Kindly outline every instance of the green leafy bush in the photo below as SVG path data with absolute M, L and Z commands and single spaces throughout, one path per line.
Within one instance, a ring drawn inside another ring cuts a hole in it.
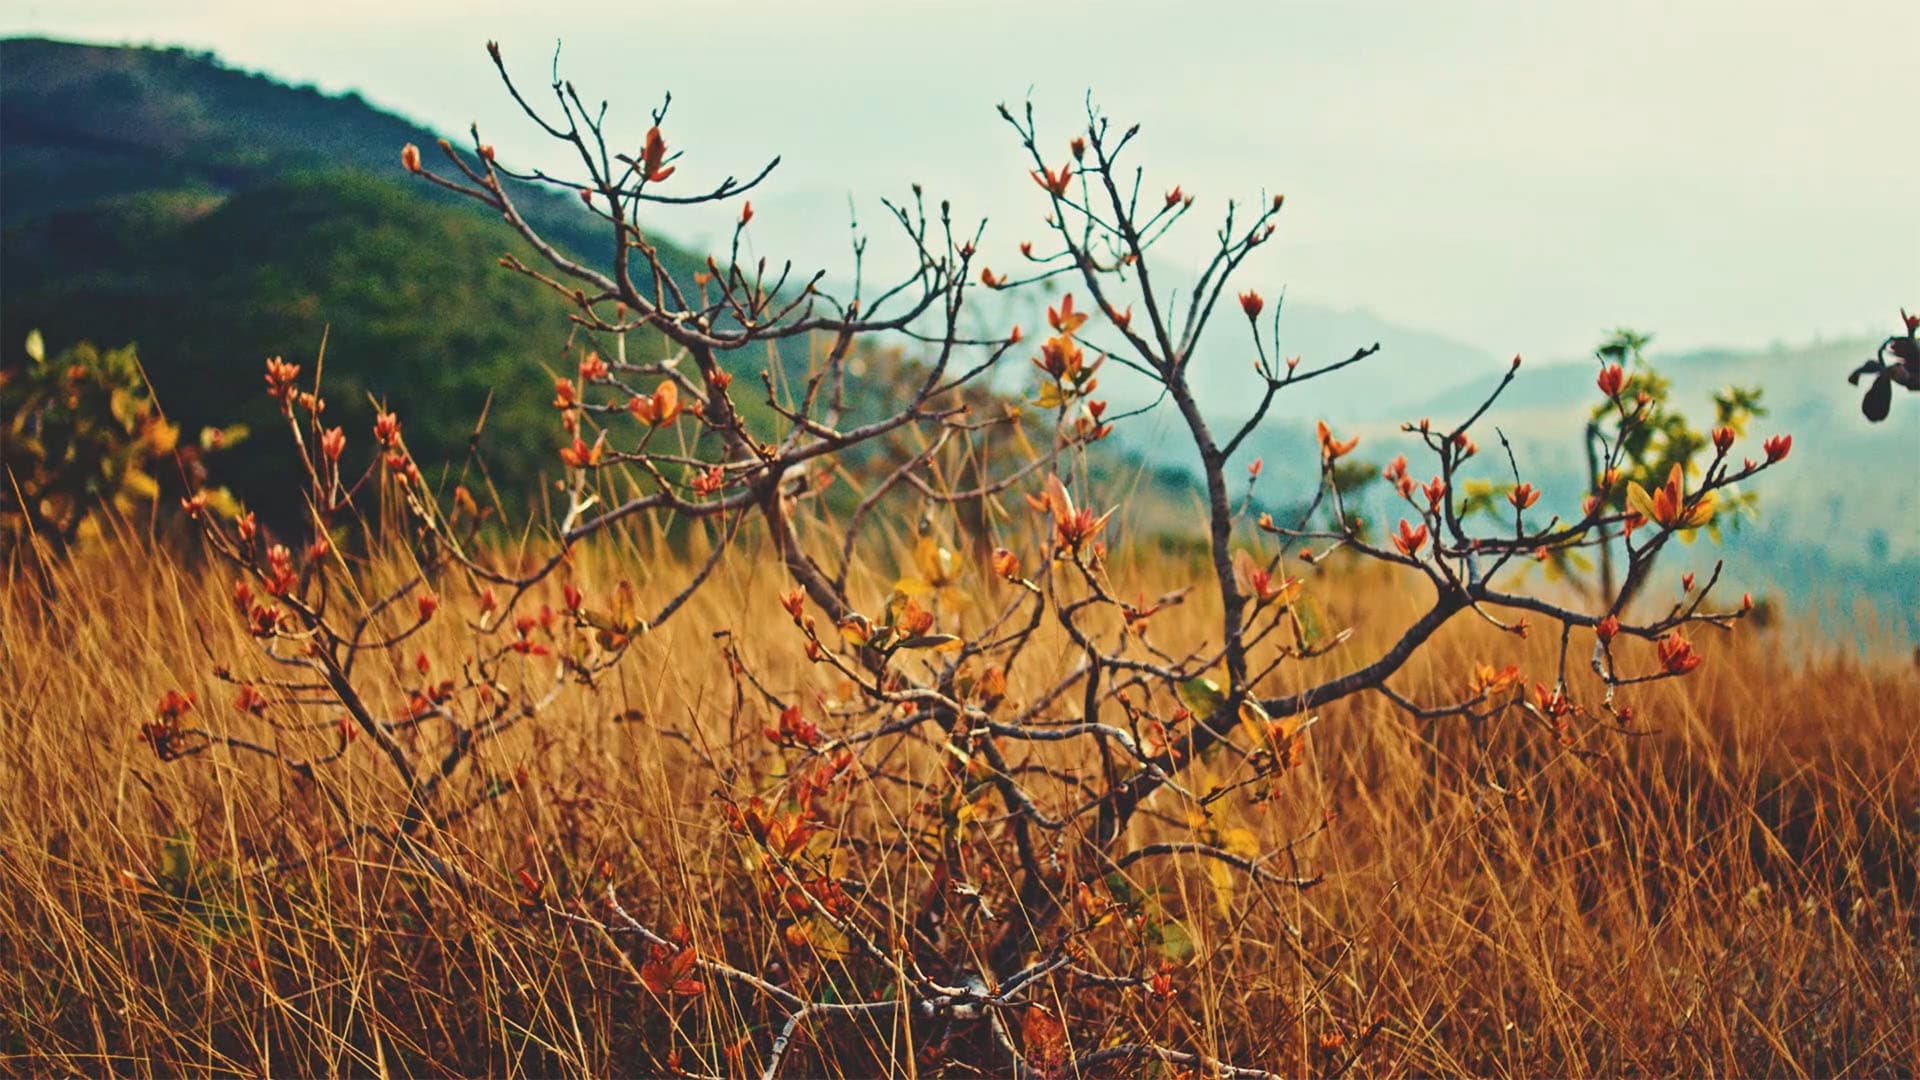
M 152 397 L 135 350 L 131 346 L 103 351 L 88 341 L 79 343 L 48 359 L 41 334 L 35 330 L 0 369 L 0 412 L 6 419 L 0 434 L 0 454 L 5 460 L 6 484 L 0 492 L 0 552 L 14 565 L 62 557 L 103 530 L 111 519 L 155 524 L 184 504 L 232 516 L 239 508 L 225 488 L 207 487 L 206 457 L 245 437 L 245 427 L 204 428 L 196 441 L 182 445 L 179 426 L 169 421 Z

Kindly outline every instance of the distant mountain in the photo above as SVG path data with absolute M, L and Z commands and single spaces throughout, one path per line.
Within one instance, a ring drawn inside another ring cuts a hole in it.
M 1715 557 L 1728 556 L 1744 588 L 1780 596 L 1838 630 L 1870 611 L 1868 620 L 1898 638 L 1920 641 L 1920 396 L 1899 399 L 1889 420 L 1871 425 L 1859 413 L 1861 390 L 1847 384 L 1845 375 L 1875 350 L 1879 341 L 1849 340 L 1762 351 L 1649 352 L 1651 365 L 1671 380 L 1677 406 L 1700 423 L 1711 421 L 1713 391 L 1732 385 L 1760 386 L 1768 415 L 1756 423 L 1742 452 L 1758 456 L 1758 441 L 1769 433 L 1793 434 L 1790 459 L 1758 485 L 1758 515 L 1726 529 L 1723 542 L 1676 549 L 1670 570 L 1709 570 Z M 1378 465 L 1405 451 L 1419 471 L 1419 444 L 1399 426 L 1422 416 L 1451 427 L 1477 410 L 1507 371 L 1509 360 L 1360 314 L 1335 313 L 1302 305 L 1282 317 L 1283 352 L 1304 354 L 1303 366 L 1350 355 L 1355 345 L 1381 342 L 1381 354 L 1336 375 L 1283 394 L 1243 446 L 1240 461 L 1263 460 L 1257 493 L 1283 506 L 1317 483 L 1318 456 L 1312 422 L 1323 417 L 1342 435 L 1363 436 L 1355 458 Z M 1547 512 L 1576 517 L 1586 469 L 1580 432 L 1597 397 L 1594 361 L 1527 364 L 1478 427 L 1483 453 L 1464 475 L 1506 481 L 1510 475 L 1494 429 L 1511 439 L 1524 477 L 1545 491 Z M 1230 357 L 1233 333 L 1193 361 L 1200 401 L 1223 436 L 1257 403 L 1260 384 L 1246 357 Z M 1178 490 L 1168 474 L 1193 473 L 1195 460 L 1176 433 L 1178 416 L 1166 410 L 1122 423 L 1116 439 L 1155 463 L 1161 486 Z M 1377 520 L 1403 514 L 1376 490 L 1359 500 L 1360 513 Z M 1103 378 L 1116 384 L 1115 397 L 1131 398 L 1130 376 Z
M 1368 311 L 1342 309 L 1293 300 L 1285 301 L 1279 320 L 1279 361 L 1298 356 L 1302 373 L 1348 359 L 1359 349 L 1379 344 L 1379 353 L 1345 369 L 1282 389 L 1258 428 L 1242 444 L 1239 461 L 1262 460 L 1266 469 L 1261 487 L 1270 492 L 1308 485 L 1317 474 L 1314 427 L 1318 419 L 1350 427 L 1421 414 L 1434 388 L 1457 385 L 1480 371 L 1505 370 L 1493 352 L 1388 320 Z M 1259 403 L 1264 384 L 1254 367 L 1254 344 L 1239 310 L 1229 298 L 1223 302 L 1187 369 L 1198 400 L 1220 439 L 1231 435 Z M 1150 460 L 1161 472 L 1197 471 L 1198 455 L 1185 442 L 1184 425 L 1170 406 L 1124 421 L 1116 427 L 1116 443 Z M 1118 413 L 1142 407 L 1156 400 L 1149 380 L 1117 363 L 1107 363 L 1100 374 L 1100 396 L 1109 399 Z
M 441 134 L 372 106 L 354 92 L 335 96 L 224 66 L 213 54 L 176 49 L 99 46 L 32 38 L 0 39 L 0 215 L 8 225 L 52 212 L 83 207 L 101 199 L 159 190 L 184 190 L 221 194 L 244 190 L 297 172 L 346 171 L 403 180 L 398 150 L 410 141 L 430 151 Z M 611 240 L 570 198 L 544 189 L 526 188 L 515 194 L 526 217 L 563 248 L 590 257 L 611 249 Z M 420 198 L 485 210 L 452 194 L 411 184 Z M 696 270 L 704 261 L 668 246 L 665 255 L 676 269 Z
M 1377 344 L 1381 351 L 1357 365 L 1285 391 L 1275 399 L 1274 414 L 1280 417 L 1344 419 L 1348 422 L 1393 417 L 1421 408 L 1435 386 L 1451 385 L 1480 371 L 1501 369 L 1503 358 L 1494 351 L 1396 323 L 1367 310 L 1333 308 L 1289 301 L 1281 313 L 1278 348 L 1283 357 L 1299 357 L 1303 371 L 1346 359 L 1358 349 Z M 1196 372 L 1196 386 L 1204 402 L 1242 402 L 1261 385 L 1248 368 L 1246 353 L 1251 344 L 1242 326 L 1213 328 Z
M 169 415 L 191 424 L 265 417 L 257 389 L 262 358 L 276 353 L 310 364 L 325 329 L 332 418 L 363 432 L 368 396 L 405 404 L 411 438 L 425 460 L 462 461 L 475 418 L 488 406 L 488 456 L 507 495 L 531 492 L 558 444 L 543 364 L 563 368 L 567 326 L 560 303 L 493 264 L 500 253 L 525 247 L 483 208 L 405 178 L 397 151 L 407 141 L 430 147 L 437 134 L 348 94 L 333 96 L 225 67 L 208 54 L 17 39 L 0 41 L 0 351 L 11 362 L 28 328 L 41 327 L 54 349 L 83 336 L 110 345 L 136 341 Z M 1920 633 L 1920 407 L 1903 397 L 1888 423 L 1868 426 L 1844 377 L 1873 343 L 1845 342 L 1758 353 L 1651 354 L 1686 407 L 1706 412 L 1712 389 L 1730 383 L 1760 384 L 1772 413 L 1759 428 L 1795 435 L 1793 458 L 1761 488 L 1761 516 L 1728 539 L 1758 581 L 1769 577 L 1790 595 L 1866 601 Z M 1366 439 L 1356 457 L 1380 463 L 1410 445 L 1396 425 L 1421 414 L 1454 423 L 1474 410 L 1507 367 L 1504 354 L 1395 324 L 1372 314 L 1292 302 L 1281 311 L 1280 350 L 1311 370 L 1378 341 L 1380 354 L 1344 372 L 1284 391 L 1239 458 L 1265 460 L 1257 495 L 1283 507 L 1313 482 L 1315 418 Z M 1549 500 L 1573 501 L 1581 484 L 1578 430 L 1594 395 L 1591 363 L 1528 364 L 1483 427 L 1500 426 Z M 1193 513 L 1192 464 L 1171 409 L 1120 423 L 1108 470 L 1128 483 L 1130 510 L 1173 529 Z M 1250 341 L 1230 302 L 1190 366 L 1203 407 L 1225 435 L 1259 399 Z M 574 200 L 530 189 L 520 197 L 526 211 L 558 245 L 590 259 L 608 243 Z M 276 442 L 230 463 L 242 492 L 257 501 L 282 497 Z M 1152 400 L 1145 383 L 1110 363 L 1100 383 L 1117 411 Z M 662 254 L 678 272 L 690 273 L 705 260 L 668 246 Z M 1003 390 L 1028 391 L 1031 377 L 1009 372 Z
M 1355 351 L 1378 343 L 1380 351 L 1359 365 L 1285 389 L 1274 401 L 1273 417 L 1311 420 L 1319 418 L 1378 419 L 1418 406 L 1436 386 L 1451 386 L 1482 370 L 1505 370 L 1496 352 L 1396 323 L 1365 310 L 1336 308 L 1297 300 L 1284 301 L 1279 323 L 1279 361 L 1298 356 L 1302 372 L 1350 358 Z M 1201 404 L 1224 418 L 1242 405 L 1257 401 L 1263 385 L 1254 368 L 1254 344 L 1239 310 L 1228 297 L 1214 315 L 1188 368 Z M 1153 397 L 1146 379 L 1115 364 L 1102 373 L 1102 387 L 1117 405 L 1141 404 Z
M 1358 350 L 1378 344 L 1380 351 L 1357 364 L 1280 390 L 1264 420 L 1243 442 L 1238 461 L 1263 461 L 1263 491 L 1282 494 L 1312 483 L 1318 472 L 1314 422 L 1323 419 L 1340 427 L 1373 426 L 1427 413 L 1434 389 L 1470 381 L 1477 372 L 1505 370 L 1505 365 L 1492 351 L 1389 321 L 1369 311 L 1340 309 L 1298 301 L 1285 301 L 1279 320 L 1279 360 L 1298 356 L 1302 373 L 1345 360 Z M 1265 386 L 1254 368 L 1254 345 L 1238 308 L 1228 298 L 1210 324 L 1188 369 L 1196 397 L 1221 440 L 1230 436 L 1257 406 Z M 1168 407 L 1118 425 L 1116 441 L 1165 469 L 1197 470 L 1198 457 L 1184 442 L 1179 414 Z M 1101 390 L 1120 412 L 1148 404 L 1155 397 L 1146 378 L 1110 362 L 1101 373 Z
M 1743 587 L 1784 596 L 1840 630 L 1869 612 L 1882 629 L 1920 641 L 1920 396 L 1898 401 L 1888 421 L 1871 425 L 1860 414 L 1861 390 L 1847 384 L 1845 375 L 1877 349 L 1878 341 L 1850 340 L 1750 352 L 1724 350 L 1647 354 L 1652 366 L 1672 381 L 1674 403 L 1701 425 L 1711 421 L 1713 392 L 1729 386 L 1760 387 L 1768 415 L 1758 421 L 1734 456 L 1759 456 L 1758 444 L 1767 434 L 1788 433 L 1794 440 L 1790 458 L 1755 484 L 1759 513 L 1727 530 L 1722 544 L 1679 549 L 1675 568 L 1709 570 L 1713 557 L 1727 555 Z M 1512 441 L 1525 478 L 1545 491 L 1544 509 L 1575 516 L 1585 470 L 1580 433 L 1598 394 L 1594 386 L 1597 361 L 1527 366 L 1482 423 L 1480 475 L 1507 476 L 1504 456 L 1486 454 L 1495 426 Z M 1435 394 L 1425 408 L 1437 421 L 1458 422 L 1477 408 L 1499 379 L 1490 372 Z M 1380 424 L 1367 431 L 1385 452 L 1399 436 L 1396 425 Z
M 1768 415 L 1756 423 L 1755 437 L 1780 431 L 1794 435 L 1793 456 L 1761 486 L 1762 516 L 1759 527 L 1789 541 L 1822 547 L 1845 560 L 1879 555 L 1920 556 L 1920 407 L 1920 397 L 1899 401 L 1888 420 L 1872 425 L 1859 413 L 1861 390 L 1846 383 L 1846 374 L 1875 351 L 1878 341 L 1850 340 L 1757 352 L 1707 351 L 1672 354 L 1650 351 L 1648 361 L 1672 382 L 1675 402 L 1691 416 L 1710 417 L 1712 393 L 1732 385 L 1760 387 Z M 1596 362 L 1526 367 L 1488 418 L 1515 440 L 1524 460 L 1538 469 L 1573 472 L 1581 468 L 1578 428 L 1598 396 L 1593 385 Z M 1428 406 L 1435 418 L 1462 418 L 1476 408 L 1498 379 L 1488 374 L 1436 394 Z

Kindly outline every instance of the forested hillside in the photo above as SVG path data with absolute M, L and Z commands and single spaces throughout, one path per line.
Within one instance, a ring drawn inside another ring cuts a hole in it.
M 106 345 L 137 344 L 163 408 L 188 425 L 266 419 L 257 371 L 271 354 L 313 367 L 324 338 L 331 416 L 352 429 L 365 429 L 371 397 L 406 404 L 410 439 L 429 460 L 458 462 L 491 395 L 482 449 L 505 493 L 517 500 L 551 461 L 558 434 L 542 401 L 543 365 L 564 371 L 568 331 L 563 305 L 496 265 L 502 253 L 528 251 L 504 224 L 404 176 L 398 149 L 408 142 L 431 146 L 436 134 L 348 95 L 335 97 L 223 67 L 211 55 L 9 39 L 0 43 L 0 326 L 10 355 L 34 327 L 56 348 L 84 338 Z M 589 254 L 608 242 L 576 203 L 532 189 L 523 194 L 529 216 L 561 247 Z M 254 503 L 273 510 L 277 443 L 227 463 L 228 479 Z M 692 265 L 692 257 L 669 248 L 665 256 L 676 268 Z

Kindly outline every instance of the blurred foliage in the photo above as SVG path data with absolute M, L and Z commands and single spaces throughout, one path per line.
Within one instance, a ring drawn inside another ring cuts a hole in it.
M 189 927 L 200 941 L 207 944 L 246 931 L 250 922 L 247 900 L 231 860 L 199 857 L 193 835 L 185 829 L 177 829 L 162 841 L 152 876 L 122 870 L 121 881 L 138 895 L 143 907 L 161 921 L 178 923 Z
M 104 515 L 152 522 L 179 513 L 179 500 L 190 492 L 205 491 L 211 511 L 230 514 L 239 507 L 225 488 L 207 488 L 206 458 L 243 440 L 245 427 L 203 428 L 195 441 L 182 444 L 180 426 L 166 417 L 151 396 L 133 347 L 103 351 L 84 341 L 48 358 L 42 334 L 34 330 L 18 351 L 9 350 L 0 366 L 0 459 L 5 462 L 6 484 L 0 491 L 0 553 L 10 561 L 32 540 L 56 559 L 102 531 Z
M 1628 485 L 1636 483 L 1650 489 L 1658 487 L 1676 465 L 1690 481 L 1699 479 L 1713 456 L 1712 429 L 1727 426 L 1737 437 L 1747 437 L 1752 420 L 1767 415 L 1759 388 L 1727 387 L 1715 392 L 1713 399 L 1715 418 L 1711 425 L 1696 425 L 1674 404 L 1671 382 L 1647 361 L 1643 352 L 1651 337 L 1623 328 L 1609 337 L 1595 352 L 1602 364 L 1620 364 L 1627 376 L 1620 400 L 1643 405 L 1631 422 L 1609 401 L 1595 405 L 1589 416 L 1589 440 L 1598 434 L 1624 449 L 1619 478 L 1605 489 L 1606 506 L 1615 511 L 1624 510 Z M 1707 532 L 1718 540 L 1722 523 L 1736 523 L 1742 511 L 1750 514 L 1756 505 L 1754 493 L 1722 494 L 1717 501 L 1720 510 Z M 1597 490 L 1601 478 L 1594 476 Z
M 1737 438 L 1747 438 L 1753 420 L 1767 415 L 1760 389 L 1730 385 L 1712 393 L 1713 422 L 1700 426 L 1677 407 L 1671 381 L 1647 360 L 1644 352 L 1652 337 L 1629 329 L 1618 329 L 1594 351 L 1601 368 L 1619 364 L 1624 380 L 1616 400 L 1607 397 L 1589 409 L 1584 434 L 1588 464 L 1587 490 L 1598 495 L 1607 513 L 1624 512 L 1630 488 L 1657 489 L 1677 466 L 1691 489 L 1716 458 L 1712 431 L 1725 427 Z M 1461 515 L 1482 514 L 1508 519 L 1514 511 L 1507 499 L 1515 484 L 1481 479 L 1462 481 L 1457 509 Z M 1758 513 L 1755 493 L 1730 489 L 1717 494 L 1713 516 L 1703 530 L 1717 542 L 1725 529 L 1737 528 L 1740 518 Z M 1591 570 L 1592 562 L 1577 548 L 1561 547 L 1547 550 L 1543 569 L 1555 581 Z M 1618 465 L 1609 477 L 1605 465 L 1615 447 Z M 1696 534 L 1690 529 L 1679 532 L 1682 542 L 1691 543 Z M 1614 555 L 1610 549 L 1600 553 L 1604 564 Z

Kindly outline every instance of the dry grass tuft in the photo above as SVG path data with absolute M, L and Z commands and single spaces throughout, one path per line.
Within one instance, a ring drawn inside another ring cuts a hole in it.
M 640 952 L 523 902 L 515 872 L 527 870 L 561 912 L 611 878 L 627 906 L 654 926 L 683 925 L 701 952 L 815 986 L 833 983 L 833 963 L 798 966 L 720 814 L 715 792 L 741 796 L 770 782 L 763 710 L 738 709 L 713 627 L 726 627 L 757 676 L 782 692 L 830 695 L 776 609 L 777 569 L 740 561 L 659 634 L 642 639 L 598 696 L 576 689 L 536 724 L 488 746 L 462 794 L 497 796 L 432 839 L 460 875 L 452 886 L 400 861 L 375 836 L 303 863 L 340 831 L 330 803 L 298 776 L 223 750 L 163 765 L 135 735 L 165 689 L 197 692 L 205 722 L 259 735 L 210 668 L 246 651 L 218 577 L 163 557 L 121 551 L 69 567 L 55 617 L 36 617 L 19 596 L 4 607 L 0 667 L 0 1061 L 20 1073 L 562 1075 L 754 1072 L 773 1033 L 752 1001 L 712 988 L 699 997 L 655 997 L 632 978 Z M 1160 859 L 1153 882 L 1196 937 L 1197 959 L 1170 969 L 1171 989 L 1054 1000 L 1081 1058 L 1115 1041 L 1152 1040 L 1291 1075 L 1909 1075 L 1920 1071 L 1920 903 L 1915 903 L 1920 810 L 1920 685 L 1913 672 L 1746 633 L 1704 640 L 1701 671 L 1634 694 L 1641 733 L 1586 729 L 1565 743 L 1514 708 L 1489 721 L 1411 721 L 1374 696 L 1330 706 L 1275 801 L 1234 811 L 1266 849 L 1309 833 L 1289 857 L 1324 882 L 1303 892 L 1220 878 L 1202 863 Z M 808 1025 L 787 1075 L 907 1075 L 940 1058 L 921 1027 L 819 1023 Z M 1403 693 L 1444 699 L 1478 660 L 1550 666 L 1554 645 L 1454 625 L 1394 680 Z M 1363 654 L 1417 610 L 1386 577 L 1351 576 L 1332 590 Z M 395 803 L 394 783 L 362 745 L 331 775 L 336 794 L 372 822 Z M 1154 955 L 1117 922 L 1086 937 L 1086 966 L 1116 973 L 1152 972 Z M 845 808 L 869 827 L 924 828 L 924 813 L 871 783 Z M 1198 603 L 1157 616 L 1156 634 L 1204 639 L 1215 618 Z M 909 898 L 926 884 L 889 871 L 859 886 Z M 937 769 L 937 753 L 913 746 L 884 764 L 898 772 Z M 425 642 L 437 663 L 458 663 L 460 642 L 450 634 Z M 1189 827 L 1172 813 L 1137 827 L 1179 840 Z M 1116 1056 L 1093 1072 L 1139 1076 L 1156 1066 Z M 1176 584 L 1176 570 L 1138 570 L 1148 595 Z M 664 596 L 675 569 L 654 565 L 644 573 Z

